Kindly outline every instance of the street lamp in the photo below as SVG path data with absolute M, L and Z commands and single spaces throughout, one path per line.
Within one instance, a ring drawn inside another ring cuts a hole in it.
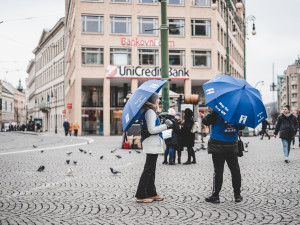
M 264 85 L 264 81 L 258 81 L 255 85 L 254 87 L 255 89 L 260 82 L 263 86 Z
M 55 89 L 54 94 L 53 96 L 53 91 L 51 91 L 51 96 L 52 98 L 55 97 L 55 134 L 57 134 L 57 92 Z

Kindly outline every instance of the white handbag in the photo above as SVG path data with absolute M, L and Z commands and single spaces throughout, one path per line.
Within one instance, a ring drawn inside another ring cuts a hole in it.
M 162 132 L 163 139 L 167 139 L 172 137 L 172 129 L 168 129 L 163 131 Z

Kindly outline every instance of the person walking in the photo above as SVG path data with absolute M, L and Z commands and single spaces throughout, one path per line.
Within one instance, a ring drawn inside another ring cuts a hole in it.
M 203 119 L 203 113 L 201 116 L 201 131 L 200 136 L 201 134 L 201 139 L 202 143 L 206 143 L 204 141 L 205 136 L 206 137 L 208 133 L 208 127 L 204 125 L 202 121 Z
M 140 178 L 137 190 L 135 197 L 137 202 L 142 203 L 150 203 L 154 201 L 160 201 L 165 198 L 157 195 L 155 184 L 155 173 L 158 154 L 163 153 L 163 148 L 162 131 L 169 129 L 173 127 L 173 123 L 167 119 L 161 126 L 159 118 L 156 112 L 159 106 L 160 101 L 157 93 L 154 93 L 147 101 L 143 106 L 140 111 L 141 115 L 141 119 L 140 121 L 143 151 L 146 155 L 146 160 L 145 164 L 144 169 Z
M 73 126 L 74 130 L 74 136 L 77 136 L 78 132 L 78 131 L 80 127 L 77 121 L 76 120 Z
M 36 124 L 37 130 L 37 132 L 40 133 L 41 126 L 39 122 Z
M 173 158 L 174 154 L 174 150 L 178 147 L 178 143 L 179 123 L 175 117 L 176 112 L 175 111 L 172 107 L 168 111 L 168 115 L 166 115 L 165 119 L 172 121 L 173 125 L 172 137 L 165 139 L 166 149 L 165 148 L 164 159 L 163 164 L 168 164 L 167 160 L 168 154 L 169 156 L 169 165 L 175 165 L 175 162 Z
M 279 116 L 277 120 L 277 123 L 274 134 L 275 139 L 279 132 L 279 137 L 281 138 L 283 146 L 283 150 L 285 158 L 284 163 L 290 163 L 289 156 L 291 144 L 291 143 L 297 131 L 298 127 L 297 118 L 293 115 L 289 105 L 287 105 L 283 107 L 283 113 Z
M 176 154 L 177 156 L 177 160 L 178 164 L 181 164 L 181 153 L 183 150 L 183 148 L 181 142 L 181 136 L 180 134 L 182 126 L 181 113 L 179 112 L 177 112 L 175 116 L 176 120 L 177 119 L 179 126 L 179 131 L 177 137 L 178 135 L 178 143 L 174 150 L 174 154 L 173 159 L 174 163 L 176 160 Z
M 195 141 L 195 134 L 191 132 L 194 122 L 193 115 L 193 111 L 188 108 L 186 108 L 184 114 L 184 120 L 181 131 L 181 139 L 182 147 L 187 147 L 188 154 L 188 158 L 186 162 L 182 164 L 186 165 L 193 164 L 191 163 L 196 164 L 196 159 L 194 149 L 193 149 Z M 193 161 L 190 160 L 193 159 Z
M 297 116 L 298 128 L 299 132 L 298 136 L 299 140 L 299 148 L 300 146 L 300 112 Z
M 63 124 L 64 129 L 65 133 L 65 136 L 67 136 L 69 131 L 70 125 L 68 121 L 67 120 L 66 118 Z
M 73 129 L 73 125 L 70 121 L 69 130 L 69 134 L 71 137 Z
M 267 137 L 268 135 L 268 137 L 270 141 L 270 137 L 267 131 L 267 128 L 268 126 L 270 130 L 270 125 L 267 120 L 264 120 L 262 123 L 262 134 L 261 139 L 262 141 L 265 133 Z
M 211 129 L 210 138 L 208 142 L 208 153 L 212 155 L 212 159 L 214 167 L 213 185 L 213 189 L 212 193 L 209 197 L 205 198 L 205 201 L 213 203 L 220 203 L 219 194 L 221 190 L 223 182 L 224 165 L 226 161 L 231 173 L 232 179 L 232 185 L 234 190 L 234 194 L 235 202 L 241 202 L 243 199 L 241 195 L 241 176 L 240 169 L 237 156 L 238 150 L 238 126 L 231 124 L 227 123 L 216 111 L 210 110 L 207 115 L 203 119 L 203 123 L 207 126 L 212 125 Z M 242 130 L 245 127 L 239 126 Z

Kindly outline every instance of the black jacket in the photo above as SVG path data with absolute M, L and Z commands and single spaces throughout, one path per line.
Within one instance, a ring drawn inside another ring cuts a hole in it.
M 167 139 L 165 139 L 165 141 L 166 145 L 174 147 L 177 147 L 179 143 L 178 141 L 179 137 L 179 131 L 180 131 L 179 127 L 179 123 L 178 121 L 174 116 L 170 115 L 166 115 L 165 119 L 168 119 L 172 121 L 174 125 L 172 133 L 172 137 Z
M 297 131 L 298 127 L 298 123 L 296 118 L 294 115 L 290 115 L 289 117 L 284 116 L 286 115 L 281 114 L 278 118 L 277 123 L 274 134 L 277 135 L 279 132 L 279 137 L 283 139 L 293 139 Z
M 185 120 L 182 125 L 181 134 L 181 146 L 184 147 L 194 147 L 195 138 L 195 134 L 191 132 L 191 130 L 193 126 L 194 122 L 193 117 L 187 117 L 189 118 L 185 118 Z
M 262 129 L 265 130 L 267 129 L 268 126 L 270 130 L 270 124 L 266 121 L 268 120 L 264 120 L 262 123 Z

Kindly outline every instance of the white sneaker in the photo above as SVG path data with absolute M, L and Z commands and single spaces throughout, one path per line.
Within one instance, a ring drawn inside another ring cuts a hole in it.
M 295 145 L 292 145 L 292 149 L 295 149 Z

